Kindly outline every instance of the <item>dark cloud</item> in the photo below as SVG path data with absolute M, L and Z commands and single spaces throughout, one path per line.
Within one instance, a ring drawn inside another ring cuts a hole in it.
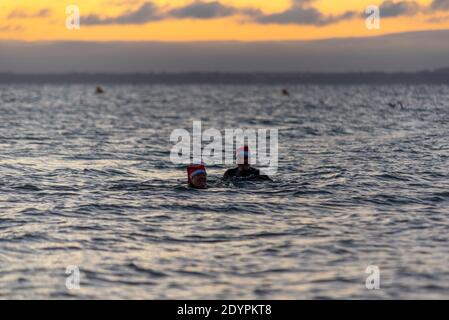
M 154 4 L 150 2 L 146 2 L 134 11 L 131 10 L 127 11 L 121 15 L 114 17 L 109 17 L 103 18 L 96 15 L 88 15 L 82 19 L 82 23 L 88 25 L 99 25 L 122 24 L 144 24 L 153 21 L 161 20 L 163 17 L 161 16 L 159 8 Z
M 433 11 L 449 11 L 449 0 L 433 0 L 433 1 L 430 6 L 430 9 Z
M 431 15 L 437 12 L 442 11 L 449 11 L 449 0 L 433 0 L 432 3 L 427 6 L 421 6 L 418 2 L 414 0 L 408 1 L 396 1 L 388 0 L 383 2 L 380 6 L 381 13 L 381 17 L 387 18 L 391 18 L 405 16 L 412 16 L 416 15 L 420 13 L 427 15 Z M 425 21 L 435 23 L 444 22 L 446 19 L 439 17 L 431 17 Z
M 313 8 L 292 7 L 285 11 L 278 13 L 271 14 L 265 15 L 262 14 L 254 20 L 260 23 L 273 24 L 314 24 L 322 19 L 322 15 L 319 11 Z
M 328 16 L 324 15 L 319 11 L 315 8 L 308 8 L 294 7 L 284 11 L 284 12 L 266 15 L 261 15 L 255 18 L 256 22 L 264 24 L 287 24 L 308 25 L 312 25 L 321 26 L 339 22 L 341 21 L 350 19 L 355 17 L 358 14 L 355 12 L 347 12 L 343 14 L 339 15 L 332 15 Z
M 388 0 L 382 3 L 380 7 L 381 17 L 389 18 L 390 17 L 408 16 L 412 16 L 418 13 L 421 8 L 419 4 L 415 1 L 402 1 L 396 2 Z
M 147 2 L 134 11 L 128 11 L 116 17 L 101 17 L 97 15 L 90 15 L 83 18 L 82 22 L 87 25 L 129 24 L 143 24 L 164 19 L 184 19 L 188 18 L 195 19 L 210 19 L 226 17 L 237 15 L 246 16 L 246 21 L 264 24 L 289 24 L 322 26 L 354 18 L 358 15 L 353 11 L 349 11 L 340 15 L 324 15 L 317 9 L 311 6 L 314 0 L 292 0 L 290 8 L 283 12 L 272 14 L 265 14 L 260 10 L 252 8 L 239 8 L 223 4 L 217 1 L 207 2 L 201 0 L 197 0 L 182 7 L 172 8 L 164 11 L 162 8 L 151 2 Z
M 291 0 L 292 6 L 302 6 L 309 5 L 316 1 L 317 0 Z
M 354 11 L 348 11 L 339 15 L 325 15 L 318 10 L 310 5 L 314 0 L 293 0 L 291 6 L 283 12 L 271 14 L 260 14 L 253 17 L 254 21 L 263 24 L 286 24 L 309 25 L 323 26 L 354 18 L 358 14 Z
M 236 14 L 239 10 L 235 7 L 224 5 L 217 1 L 211 2 L 196 1 L 181 8 L 172 9 L 168 12 L 168 16 L 178 18 L 186 18 L 207 19 L 218 18 L 230 16 Z
M 49 17 L 51 14 L 51 10 L 47 9 L 43 9 L 39 11 L 32 13 L 27 12 L 19 9 L 15 9 L 8 15 L 8 19 L 15 19 L 34 18 L 42 18 Z
M 129 10 L 118 16 L 114 17 L 101 17 L 97 15 L 90 15 L 83 18 L 83 23 L 87 25 L 132 24 L 144 24 L 149 22 L 167 19 L 213 19 L 234 16 L 243 16 L 245 22 L 249 22 L 261 24 L 296 25 L 301 25 L 324 26 L 365 16 L 355 11 L 348 11 L 341 14 L 333 15 L 326 15 L 313 6 L 316 0 L 291 0 L 290 7 L 281 12 L 273 13 L 265 13 L 258 9 L 252 8 L 240 8 L 223 4 L 218 1 L 212 1 L 197 0 L 184 6 L 172 8 L 160 7 L 152 2 L 146 2 L 135 10 Z M 438 11 L 449 11 L 449 0 L 434 0 L 429 6 L 422 6 L 415 0 L 402 0 L 398 1 L 390 0 L 386 0 L 380 6 L 381 18 L 391 18 L 405 16 L 413 16 L 421 13 L 430 15 Z M 137 0 L 118 0 L 127 3 L 133 3 Z M 431 21 L 438 22 L 437 18 L 433 17 Z

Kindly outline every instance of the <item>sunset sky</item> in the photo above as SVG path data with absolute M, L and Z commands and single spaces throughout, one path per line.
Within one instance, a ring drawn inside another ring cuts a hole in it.
M 266 40 L 300 40 L 362 36 L 374 36 L 407 31 L 449 29 L 449 0 L 386 1 L 372 0 L 225 0 L 214 1 L 204 0 L 199 1 L 191 0 L 75 0 L 71 1 L 39 0 L 0 0 L 0 40 L 19 40 L 36 41 L 40 40 L 129 41 L 153 40 L 162 41 L 229 40 L 255 41 Z M 381 9 L 381 30 L 368 30 L 362 15 L 368 5 L 379 5 Z M 81 30 L 68 30 L 65 26 L 67 5 L 77 5 L 81 12 Z

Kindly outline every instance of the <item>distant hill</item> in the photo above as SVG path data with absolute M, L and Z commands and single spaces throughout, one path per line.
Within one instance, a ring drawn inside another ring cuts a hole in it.
M 449 74 L 449 67 L 447 68 L 443 68 L 435 70 L 435 73 L 438 73 Z
M 275 79 L 285 79 L 289 81 L 311 81 L 317 77 L 313 75 L 298 76 L 306 72 L 320 73 L 375 72 L 416 72 L 420 70 L 434 70 L 448 67 L 449 47 L 449 29 L 383 35 L 378 35 L 374 30 L 371 37 L 338 38 L 308 41 L 273 41 L 251 42 L 227 41 L 179 42 L 100 42 L 78 41 L 35 42 L 13 41 L 0 41 L 0 72 L 10 72 L 22 74 L 67 74 L 71 73 L 108 74 L 150 74 L 154 72 L 180 73 L 203 72 L 209 73 L 214 72 L 227 73 L 258 74 L 244 77 L 261 81 L 273 81 L 273 76 L 266 77 L 261 73 L 295 73 L 295 76 L 276 76 Z M 189 76 L 174 79 L 170 75 L 135 76 L 136 81 L 187 81 Z M 367 75 L 338 77 L 343 81 L 353 79 L 365 79 Z M 195 75 L 195 80 L 210 79 L 210 75 L 204 76 Z M 217 78 L 223 82 L 230 77 L 221 75 Z M 81 75 L 72 75 L 69 79 L 81 79 Z M 372 80 L 383 76 L 372 74 Z M 446 73 L 444 68 L 436 73 Z M 391 80 L 402 79 L 399 75 Z M 121 79 L 132 79 L 122 75 Z M 334 80 L 334 75 L 326 77 Z

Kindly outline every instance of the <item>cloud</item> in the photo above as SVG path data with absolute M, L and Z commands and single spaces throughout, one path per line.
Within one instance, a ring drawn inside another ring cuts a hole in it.
M 131 24 L 144 24 L 149 22 L 167 19 L 198 19 L 202 20 L 220 18 L 234 16 L 245 16 L 245 21 L 263 24 L 285 24 L 312 25 L 321 26 L 336 23 L 345 20 L 351 19 L 357 16 L 356 11 L 349 11 L 340 15 L 325 15 L 310 5 L 316 0 L 291 0 L 291 6 L 283 12 L 271 14 L 265 14 L 260 10 L 252 8 L 241 8 L 223 4 L 218 1 L 207 2 L 202 0 L 197 0 L 184 6 L 172 8 L 160 7 L 151 2 L 146 2 L 135 10 L 129 10 L 118 16 L 114 17 L 101 17 L 95 14 L 89 15 L 82 19 L 83 23 L 87 25 Z
M 428 14 L 430 15 L 440 11 L 449 11 L 449 0 L 434 0 L 427 6 L 422 6 L 414 0 L 410 1 L 402 1 L 396 2 L 389 0 L 382 2 L 380 7 L 381 11 L 381 16 L 386 18 L 390 18 L 404 16 L 413 16 L 419 13 Z M 438 17 L 431 17 L 426 21 L 434 23 L 442 22 L 446 20 Z
M 121 15 L 114 17 L 109 17 L 103 18 L 98 16 L 94 14 L 86 16 L 82 19 L 82 23 L 88 25 L 102 25 L 121 24 L 125 24 L 129 25 L 134 24 L 144 24 L 153 21 L 157 21 L 163 18 L 160 13 L 160 9 L 154 4 L 150 2 L 146 2 L 141 6 L 134 11 L 130 10 L 127 11 Z
M 339 15 L 325 15 L 318 10 L 310 5 L 314 0 L 293 0 L 291 6 L 283 12 L 271 14 L 260 14 L 253 17 L 254 21 L 263 24 L 287 24 L 308 25 L 323 26 L 354 18 L 358 15 L 356 11 L 348 11 Z
M 420 11 L 421 7 L 416 1 L 404 1 L 394 2 L 389 0 L 383 2 L 380 7 L 381 17 L 390 18 L 388 17 L 411 16 L 416 15 Z
M 288 24 L 307 25 L 311 25 L 322 26 L 331 24 L 350 19 L 356 16 L 358 14 L 355 12 L 347 12 L 343 14 L 339 15 L 332 15 L 328 16 L 324 15 L 319 11 L 315 8 L 301 8 L 291 8 L 285 11 L 284 12 L 266 15 L 261 15 L 255 19 L 256 22 L 264 24 Z
M 430 9 L 433 11 L 449 11 L 449 0 L 433 0 L 433 1 L 430 5 Z
M 87 25 L 132 24 L 138 25 L 168 19 L 194 19 L 203 20 L 237 16 L 244 17 L 242 22 L 247 22 L 259 24 L 296 25 L 325 26 L 365 16 L 357 11 L 347 11 L 340 14 L 330 15 L 323 13 L 313 5 L 317 0 L 291 0 L 290 6 L 283 11 L 274 13 L 267 13 L 255 8 L 244 8 L 227 5 L 217 1 L 196 0 L 186 5 L 178 7 L 159 6 L 152 2 L 146 2 L 134 10 L 129 10 L 120 15 L 113 17 L 101 17 L 95 14 L 90 15 L 83 18 L 83 23 Z M 414 16 L 419 13 L 431 15 L 439 11 L 449 11 L 449 0 L 434 0 L 427 6 L 422 6 L 415 0 L 386 0 L 380 6 L 381 18 L 393 18 L 407 16 Z M 125 4 L 137 3 L 138 0 L 116 0 Z M 436 22 L 441 21 L 436 17 L 431 17 L 428 21 Z
M 391 0 L 387 0 L 380 5 L 380 9 L 381 17 L 388 18 L 392 18 L 404 16 L 413 16 L 419 13 L 426 15 L 431 15 L 437 12 L 445 11 L 449 11 L 449 0 L 433 0 L 428 6 L 424 6 L 420 5 L 417 1 L 413 0 L 409 1 L 400 1 L 396 2 Z M 425 21 L 432 23 L 437 23 L 446 21 L 445 17 L 430 17 Z
M 52 14 L 50 9 L 43 9 L 33 13 L 30 13 L 19 9 L 15 9 L 9 14 L 8 19 L 17 19 L 36 18 L 43 18 L 48 17 Z
M 239 12 L 237 8 L 230 6 L 224 5 L 216 1 L 210 2 L 196 1 L 183 7 L 173 9 L 168 12 L 168 16 L 182 19 L 185 18 L 207 19 L 227 17 L 235 14 Z
M 172 18 L 177 19 L 183 19 L 187 18 L 198 19 L 211 19 L 231 16 L 238 13 L 240 9 L 230 6 L 224 5 L 217 1 L 209 2 L 204 2 L 199 0 L 182 7 L 174 8 L 164 12 L 162 8 L 151 2 L 146 2 L 134 11 L 130 10 L 127 11 L 121 15 L 114 17 L 109 17 L 103 18 L 94 14 L 87 16 L 83 19 L 83 23 L 87 25 L 129 24 L 144 24 L 149 22 Z
M 24 28 L 23 27 L 18 25 L 16 26 L 7 25 L 5 26 L 0 26 L 0 32 L 9 31 L 22 31 Z
M 317 0 L 291 0 L 292 7 L 293 6 L 302 6 L 309 5 L 316 1 Z

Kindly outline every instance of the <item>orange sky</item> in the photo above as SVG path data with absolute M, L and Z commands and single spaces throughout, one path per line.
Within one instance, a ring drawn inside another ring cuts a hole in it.
M 431 15 L 422 13 L 411 17 L 381 18 L 381 30 L 368 30 L 362 17 L 323 26 L 314 26 L 271 24 L 262 24 L 250 21 L 239 15 L 213 19 L 181 19 L 167 18 L 160 21 L 136 25 L 101 25 L 89 26 L 81 24 L 81 30 L 68 30 L 65 26 L 66 14 L 65 10 L 67 5 L 75 4 L 79 6 L 82 16 L 94 14 L 100 17 L 115 17 L 128 10 L 135 11 L 147 0 L 44 0 L 0 0 L 0 40 L 10 39 L 34 41 L 41 40 L 94 40 L 98 41 L 121 40 L 153 40 L 166 41 L 217 40 L 239 40 L 246 41 L 315 39 L 354 36 L 368 36 L 407 31 L 441 29 L 449 29 L 449 19 L 444 19 L 444 22 L 434 23 L 426 22 L 431 17 L 448 17 L 449 11 Z M 317 0 L 312 2 L 311 6 L 317 9 L 324 15 L 338 15 L 348 11 L 363 12 L 367 5 L 383 3 L 382 0 Z M 291 6 L 291 0 L 221 0 L 220 3 L 238 8 L 254 8 L 262 10 L 264 14 L 282 12 Z M 162 8 L 177 8 L 193 2 L 195 0 L 153 0 Z M 36 13 L 44 9 L 49 9 L 49 14 L 36 18 Z M 429 5 L 432 0 L 417 0 L 422 6 Z M 202 0 L 207 3 L 212 0 Z M 15 15 L 10 14 L 15 11 Z

